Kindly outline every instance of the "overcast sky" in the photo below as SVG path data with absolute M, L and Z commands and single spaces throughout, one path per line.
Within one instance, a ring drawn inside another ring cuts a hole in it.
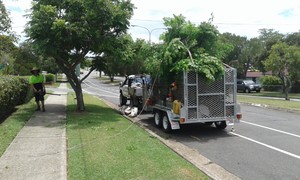
M 195 24 L 199 24 L 204 21 L 206 21 L 210 18 L 212 13 L 214 17 L 213 22 L 221 33 L 228 32 L 243 36 L 250 38 L 258 36 L 258 30 L 264 28 L 271 28 L 284 34 L 288 33 L 297 32 L 300 30 L 300 1 L 296 0 L 134 0 L 130 1 L 135 5 L 134 15 L 130 21 L 132 25 L 138 25 L 129 29 L 129 33 L 135 38 L 143 38 L 147 40 L 149 39 L 149 31 L 151 31 L 151 42 L 158 42 L 158 37 L 163 31 L 163 18 L 182 14 L 188 20 Z M 21 35 L 27 20 L 23 16 L 30 7 L 31 0 L 3 0 L 3 3 L 10 12 L 10 16 L 13 22 L 13 30 L 19 35 Z

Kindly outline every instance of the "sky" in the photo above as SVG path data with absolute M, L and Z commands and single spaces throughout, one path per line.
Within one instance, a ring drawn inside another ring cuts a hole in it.
M 249 38 L 258 37 L 258 31 L 263 28 L 272 29 L 284 34 L 296 32 L 299 32 L 300 28 L 300 1 L 296 0 L 175 0 L 130 0 L 135 6 L 134 14 L 130 21 L 131 25 L 128 32 L 131 34 L 134 39 L 138 38 L 142 38 L 146 40 L 151 40 L 151 42 L 159 42 L 159 35 L 164 32 L 163 17 L 173 17 L 173 15 L 183 15 L 187 20 L 198 26 L 201 22 L 208 21 L 213 13 L 213 23 L 221 33 L 229 32 L 237 35 L 244 36 Z M 13 22 L 12 26 L 14 31 L 21 36 L 21 41 L 24 40 L 24 35 L 23 31 L 26 23 L 28 20 L 24 17 L 31 5 L 31 0 L 2 0 L 7 10 L 10 11 L 10 16 Z

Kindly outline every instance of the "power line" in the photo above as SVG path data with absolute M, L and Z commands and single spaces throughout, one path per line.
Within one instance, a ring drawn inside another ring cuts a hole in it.
M 281 24 L 277 23 L 237 23 L 221 22 L 212 22 L 212 24 L 219 25 L 225 25 L 242 26 L 300 26 L 300 24 L 285 23 Z M 160 23 L 164 23 L 164 21 L 160 20 L 141 19 L 132 19 L 130 20 L 137 21 L 154 22 Z M 195 22 L 191 22 L 197 24 L 197 23 L 199 24 L 205 21 L 199 22 L 193 21 Z

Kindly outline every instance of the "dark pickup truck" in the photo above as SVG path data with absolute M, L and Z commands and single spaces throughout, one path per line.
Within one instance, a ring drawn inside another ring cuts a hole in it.
M 253 91 L 260 92 L 261 88 L 261 85 L 254 82 L 255 81 L 249 80 L 244 80 L 238 79 L 237 82 L 237 91 L 241 91 L 247 93 L 249 93 Z

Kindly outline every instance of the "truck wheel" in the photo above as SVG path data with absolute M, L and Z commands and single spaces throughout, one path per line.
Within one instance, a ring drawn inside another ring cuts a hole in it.
M 163 131 L 167 133 L 169 133 L 171 130 L 171 126 L 167 115 L 165 114 L 162 119 L 162 123 Z
M 225 129 L 227 126 L 226 121 L 217 121 L 219 122 L 214 122 L 215 125 L 217 129 Z
M 119 102 L 120 100 L 120 106 L 126 105 L 127 101 L 127 98 L 126 97 L 121 94 L 123 93 L 120 93 Z
M 161 128 L 162 127 L 162 123 L 161 116 L 159 112 L 155 112 L 154 117 L 154 122 L 156 127 Z
M 250 89 L 246 88 L 245 91 L 245 93 L 250 93 L 251 92 Z

